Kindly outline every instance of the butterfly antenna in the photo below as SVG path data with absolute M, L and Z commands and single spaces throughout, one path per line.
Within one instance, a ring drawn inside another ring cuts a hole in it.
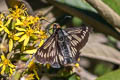
M 52 23 L 50 22 L 49 21 L 45 19 L 41 19 L 42 22 L 43 20 L 49 23 L 50 24 Z
M 52 35 L 51 34 L 49 31 L 50 29 L 51 31 L 50 26 L 52 23 L 53 22 L 49 22 L 49 21 L 45 19 L 41 19 L 41 22 L 43 20 L 49 23 L 47 27 L 45 29 L 48 33 L 48 34 Z
M 65 25 L 65 24 L 70 22 L 72 18 L 72 17 L 73 16 L 65 15 L 61 17 L 55 22 L 58 23 L 61 25 Z
M 73 17 L 71 16 L 65 16 L 63 20 L 70 19 Z

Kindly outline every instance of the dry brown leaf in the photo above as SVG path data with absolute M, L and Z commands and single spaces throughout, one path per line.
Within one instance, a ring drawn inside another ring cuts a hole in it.
M 117 48 L 120 49 L 120 41 L 117 41 L 116 44 Z
M 39 80 L 50 80 L 48 76 L 41 76 L 43 77 Z
M 104 34 L 98 33 L 92 33 L 91 35 L 90 33 L 89 42 L 90 43 L 94 42 L 101 43 L 106 43 L 108 41 Z
M 3 12 L 9 11 L 8 10 L 8 8 L 6 3 L 5 0 L 0 0 L 0 12 L 4 11 Z
M 95 42 L 91 42 L 91 44 L 89 41 L 88 43 L 81 51 L 81 53 L 82 51 L 81 56 L 92 58 L 106 61 L 111 62 L 116 64 L 120 64 L 120 52 L 117 50 L 109 46 L 99 43 Z
M 97 76 L 90 73 L 88 71 L 81 67 L 73 67 L 73 72 L 74 72 L 78 75 L 80 76 L 80 80 L 94 80 L 98 77 Z

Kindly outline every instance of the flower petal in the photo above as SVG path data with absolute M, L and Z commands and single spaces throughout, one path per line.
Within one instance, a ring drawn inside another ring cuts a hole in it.
M 19 32 L 14 35 L 16 36 L 20 36 L 24 34 L 24 32 Z
M 12 19 L 13 18 L 9 18 L 5 25 L 3 26 L 8 26 L 10 23 Z
M 27 31 L 23 28 L 15 27 L 16 30 L 21 31 Z
M 14 73 L 13 72 L 12 68 L 10 68 L 10 74 Z
M 33 50 L 28 50 L 24 51 L 24 53 L 31 54 L 36 53 L 37 49 L 31 49 Z
M 1 58 L 3 62 L 5 59 L 6 59 L 4 55 L 2 53 Z
M 26 39 L 27 35 L 25 34 L 20 38 L 19 42 L 21 42 Z
M 27 76 L 26 77 L 24 80 L 36 80 L 34 78 L 34 74 L 30 74 Z
M 75 66 L 78 67 L 80 66 L 79 63 L 76 63 Z
M 3 64 L 4 63 L 0 63 L 0 68 Z
M 16 66 L 11 63 L 7 64 L 12 68 L 16 68 L 14 67 Z
M 26 46 L 28 44 L 30 37 L 26 35 L 26 39 L 24 41 L 24 46 Z
M 40 79 L 36 70 L 34 68 L 33 71 L 37 79 L 40 80 Z
M 34 31 L 34 33 L 38 33 L 39 35 L 40 31 Z
M 23 21 L 22 23 L 18 18 L 17 21 L 15 24 L 16 26 L 19 25 L 23 25 Z
M 14 36 L 13 40 L 14 39 L 15 40 L 19 40 L 20 38 L 18 36 Z
M 39 46 L 40 47 L 43 45 L 44 41 L 45 40 L 41 40 Z
M 3 27 L 5 32 L 9 34 L 10 33 L 8 29 L 6 28 L 8 27 Z
M 13 40 L 11 38 L 9 41 L 9 52 L 11 52 L 13 47 Z
M 3 75 L 6 68 L 6 65 L 3 65 L 1 72 L 2 76 Z
M 0 32 L 1 31 L 5 28 L 0 28 Z

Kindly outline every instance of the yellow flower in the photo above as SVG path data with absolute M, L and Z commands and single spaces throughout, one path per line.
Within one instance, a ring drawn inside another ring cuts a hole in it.
M 6 24 L 4 26 L 4 22 L 2 21 L 0 21 L 0 31 L 4 31 L 3 30 L 7 33 L 9 34 L 10 33 L 7 27 L 5 26 Z
M 17 36 L 15 36 L 17 35 L 10 32 L 8 35 L 9 39 L 9 52 L 11 52 L 13 47 L 13 44 L 14 40 L 18 40 L 21 39 Z
M 4 31 L 3 30 L 7 33 L 9 34 L 10 32 L 7 27 L 8 27 L 8 26 L 10 23 L 12 18 L 9 18 L 6 22 L 5 20 L 5 16 L 2 14 L 0 14 L 0 31 Z
M 11 21 L 15 22 L 16 25 L 16 21 L 17 22 L 21 19 L 23 19 L 23 17 L 27 17 L 28 13 L 27 15 L 26 9 L 22 8 L 25 6 L 21 6 L 20 8 L 17 6 L 15 6 L 15 10 L 9 9 L 10 13 L 10 14 L 7 15 L 6 19 L 8 19 L 7 25 L 8 23 L 9 25 Z
M 40 79 L 37 72 L 37 68 L 34 62 L 35 60 L 35 58 L 32 59 L 32 60 L 28 65 L 29 70 L 34 72 L 35 75 L 38 80 L 40 80 Z
M 30 74 L 26 76 L 24 80 L 34 80 L 34 74 Z
M 5 17 L 3 13 L 1 13 L 0 16 L 0 20 L 5 19 Z
M 37 37 L 37 39 L 46 39 L 47 37 L 46 33 L 43 31 L 42 30 L 38 31 L 31 28 L 25 28 L 27 29 L 16 27 L 14 28 L 20 32 L 15 34 L 17 36 L 21 36 L 20 40 L 19 38 L 19 42 L 20 42 L 24 41 L 23 45 L 26 46 L 28 43 L 31 37 L 33 37 L 33 38 Z M 43 45 L 43 40 L 42 43 Z M 37 36 L 38 34 L 38 38 Z M 40 44 L 41 46 L 41 43 Z
M 80 59 L 80 58 L 78 58 L 77 60 L 79 63 Z
M 30 37 L 34 35 L 35 31 L 34 30 L 30 28 L 28 29 L 28 28 L 27 29 L 24 29 L 24 28 L 18 28 L 18 27 L 15 28 L 19 31 L 23 31 L 19 33 L 20 35 L 17 35 L 17 36 L 21 36 L 22 35 L 22 37 L 19 39 L 19 42 L 21 42 L 24 41 L 24 43 L 23 44 L 25 47 L 27 45 L 30 39 Z M 18 33 L 17 33 L 18 34 Z M 21 33 L 21 34 L 20 33 Z
M 11 12 L 7 17 L 7 18 L 11 18 L 15 20 L 16 20 L 21 17 L 27 15 L 28 15 L 26 11 L 26 9 L 27 8 L 23 9 L 24 5 L 19 8 L 18 6 L 15 6 L 15 10 L 9 9 L 10 13 Z
M 40 47 L 44 44 L 45 40 L 41 40 L 39 46 Z
M 80 66 L 78 62 L 77 64 L 76 62 L 75 67 L 79 67 Z
M 25 26 L 30 27 L 30 22 L 26 20 L 27 16 L 21 20 L 17 19 L 15 25 L 18 26 L 22 26 L 27 27 Z
M 21 20 L 17 19 L 16 21 L 18 21 L 14 24 L 17 26 L 19 25 L 20 26 L 29 27 L 35 25 L 35 23 L 36 23 L 40 20 L 39 17 L 27 16 L 23 17 L 21 17 Z
M 34 45 L 39 43 L 39 45 L 37 46 L 41 47 L 44 43 L 46 38 L 47 40 L 48 36 L 44 31 L 40 30 L 39 34 L 38 34 L 36 42 L 35 40 L 33 44 L 34 44 Z
M 42 39 L 46 39 L 48 37 L 45 31 L 41 30 L 40 29 L 39 38 Z
M 45 39 L 49 38 L 48 37 L 48 35 L 44 32 L 46 31 L 40 30 L 38 37 L 39 41 L 40 42 L 39 47 L 41 47 L 45 41 Z M 38 42 L 38 41 L 37 40 L 37 42 Z M 35 43 L 36 43 L 36 42 L 35 41 Z
M 50 69 L 50 64 L 46 64 L 47 69 Z
M 37 49 L 32 49 L 30 50 L 23 51 L 25 52 L 23 53 L 30 54 L 36 53 Z
M 33 23 L 38 22 L 39 18 L 39 17 L 28 16 L 27 18 L 27 22 L 28 20 L 31 24 L 35 24 Z
M 1 58 L 2 63 L 1 61 L 0 63 L 0 67 L 2 67 L 1 72 L 2 75 L 4 75 L 4 73 L 7 67 L 9 68 L 9 75 L 11 75 L 15 70 L 15 66 L 9 61 L 11 60 L 6 59 L 4 55 L 2 53 Z

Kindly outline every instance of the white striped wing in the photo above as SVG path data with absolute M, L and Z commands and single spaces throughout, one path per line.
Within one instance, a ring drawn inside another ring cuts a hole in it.
M 79 28 L 66 28 L 65 30 L 68 35 L 67 37 L 68 37 L 70 44 L 69 45 L 71 49 L 71 53 L 72 57 L 76 59 L 77 60 L 80 54 L 80 50 L 84 47 L 88 40 L 89 34 L 89 33 L 91 30 L 91 28 L 83 26 Z

